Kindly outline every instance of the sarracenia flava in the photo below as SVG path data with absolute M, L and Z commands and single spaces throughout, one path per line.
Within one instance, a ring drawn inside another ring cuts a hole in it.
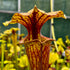
M 64 13 L 61 11 L 52 12 L 46 13 L 43 11 L 39 9 L 35 6 L 34 9 L 31 10 L 26 13 L 15 13 L 10 21 L 9 21 L 3 24 L 8 24 L 6 25 L 11 24 L 19 23 L 23 25 L 27 28 L 28 34 L 25 38 L 20 41 L 20 44 L 24 44 L 26 49 L 26 51 L 29 61 L 31 69 L 32 70 L 48 70 L 49 55 L 50 49 L 51 41 L 53 41 L 53 39 L 48 38 L 44 36 L 40 33 L 40 31 L 42 27 L 45 22 L 52 18 L 55 18 L 60 17 L 65 18 Z

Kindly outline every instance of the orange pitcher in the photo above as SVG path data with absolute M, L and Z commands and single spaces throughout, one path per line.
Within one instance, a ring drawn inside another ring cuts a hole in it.
M 31 70 L 48 70 L 49 58 L 50 47 L 51 43 L 53 40 L 53 39 L 48 38 L 42 35 L 40 31 L 42 27 L 45 22 L 52 18 L 55 18 L 60 17 L 65 18 L 64 13 L 61 11 L 51 12 L 47 13 L 39 9 L 35 6 L 35 7 L 26 13 L 15 13 L 12 18 L 10 22 L 9 20 L 9 23 L 14 24 L 15 23 L 19 23 L 25 26 L 28 32 L 28 34 L 25 38 L 20 41 L 20 44 L 24 44 L 25 48 L 26 48 L 26 52 L 29 60 Z

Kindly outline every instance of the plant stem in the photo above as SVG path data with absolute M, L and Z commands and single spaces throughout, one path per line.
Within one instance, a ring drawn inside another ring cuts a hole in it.
M 1 70 L 3 70 L 4 64 L 4 45 L 2 43 L 1 48 L 2 52 L 1 63 Z
M 70 67 L 70 62 L 67 62 L 67 65 L 69 69 Z
M 21 58 L 22 47 L 22 45 L 20 45 L 20 56 Z
M 14 51 L 15 55 L 14 58 L 15 56 L 16 65 L 16 69 L 18 70 L 18 65 L 17 56 L 18 58 L 17 53 L 16 46 L 14 46 Z
M 53 23 L 54 25 L 54 21 L 52 17 L 51 22 L 51 30 L 53 39 L 56 40 L 55 35 L 54 28 Z M 53 12 L 53 6 L 54 8 L 53 4 L 53 0 L 50 0 L 50 4 L 51 12 Z M 56 41 L 54 41 L 55 47 L 58 53 L 58 50 L 59 52 L 58 47 Z
M 16 63 L 15 64 L 16 70 L 18 70 L 18 62 L 17 57 L 18 59 L 17 52 L 17 34 L 16 33 L 12 35 L 12 40 L 14 48 L 14 53 L 15 57 L 14 55 Z
M 56 70 L 59 70 L 59 66 L 57 62 L 56 65 Z

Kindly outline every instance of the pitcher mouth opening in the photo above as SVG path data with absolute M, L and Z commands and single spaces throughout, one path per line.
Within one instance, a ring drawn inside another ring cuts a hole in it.
M 41 36 L 41 41 L 38 39 L 34 39 L 30 41 L 31 40 L 27 40 L 27 37 L 26 37 L 19 41 L 19 45 L 20 43 L 21 45 L 33 42 L 40 42 L 41 44 L 46 43 L 50 41 L 51 43 L 51 41 L 55 41 L 56 40 L 43 36 Z

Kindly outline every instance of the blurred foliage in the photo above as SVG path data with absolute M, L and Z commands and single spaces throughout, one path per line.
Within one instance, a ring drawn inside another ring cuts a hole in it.
M 14 48 L 14 45 L 13 42 L 15 38 L 14 39 L 12 39 L 12 36 L 13 36 L 13 32 L 15 32 L 19 30 L 18 28 L 12 28 L 4 31 L 3 33 L 0 33 L 0 49 L 1 51 L 0 51 L 0 59 L 1 59 L 1 61 L 0 61 L 0 68 L 3 68 L 3 70 L 16 70 L 16 66 L 15 66 L 16 60 L 15 60 L 15 50 L 14 50 L 15 48 Z M 19 42 L 19 39 L 18 38 L 16 38 L 17 39 L 17 42 L 16 43 L 17 43 L 17 46 L 15 46 L 16 47 L 16 50 L 17 52 L 16 53 L 17 53 L 17 61 L 18 61 L 18 64 L 17 64 L 18 65 L 18 69 L 21 69 L 21 70 L 26 70 L 26 69 L 29 70 L 29 62 L 28 62 L 28 59 L 26 53 L 25 53 L 25 48 L 22 46 L 20 47 L 20 45 L 18 43 Z M 24 34 L 18 35 L 19 38 L 21 37 L 23 37 Z M 2 48 L 2 46 L 4 47 Z M 2 53 L 4 53 L 3 55 Z M 4 45 L 4 44 L 6 44 Z M 22 53 L 20 54 L 20 53 Z M 13 30 L 14 30 L 14 31 Z M 4 49 L 4 50 L 3 49 Z M 3 50 L 3 51 L 2 50 Z M 3 59 L 3 60 L 2 60 Z
M 56 68 L 56 70 L 69 70 L 70 66 L 70 40 L 68 34 L 65 38 L 66 38 L 64 42 L 63 39 L 63 38 L 58 38 L 56 42 L 58 46 L 58 53 L 56 50 L 54 45 L 50 46 L 52 47 L 52 49 L 50 53 L 49 64 L 50 67 Z

